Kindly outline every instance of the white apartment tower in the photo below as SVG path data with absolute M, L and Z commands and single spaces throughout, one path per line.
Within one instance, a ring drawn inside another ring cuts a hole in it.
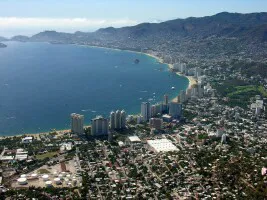
M 114 113 L 113 110 L 110 115 L 110 128 L 113 129 L 122 129 L 126 128 L 126 113 L 123 109 L 122 111 L 118 110 Z
M 84 133 L 84 127 L 83 129 L 84 123 L 84 116 L 79 114 L 73 113 L 71 115 L 71 132 L 80 134 Z
M 115 112 L 112 111 L 110 114 L 110 127 L 111 129 L 115 129 Z
M 122 129 L 126 128 L 126 113 L 123 109 L 121 112 L 121 126 L 120 124 L 121 128 Z
M 146 121 L 148 121 L 150 117 L 150 103 L 148 102 L 142 102 L 141 107 L 141 115 L 143 116 L 143 120 Z
M 121 113 L 118 109 L 115 113 L 115 129 L 120 129 L 121 127 Z
M 108 119 L 105 118 L 101 116 L 97 116 L 97 117 L 91 120 L 91 126 L 92 124 L 91 130 L 91 134 L 94 136 L 103 135 L 107 135 L 108 133 Z

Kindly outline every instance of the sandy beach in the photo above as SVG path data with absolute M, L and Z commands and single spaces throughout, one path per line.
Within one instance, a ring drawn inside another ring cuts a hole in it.
M 197 84 L 197 82 L 194 76 L 187 76 L 179 72 L 176 72 L 177 75 L 186 77 L 188 79 L 189 83 L 188 87 L 186 88 L 189 89 L 193 87 L 193 85 Z M 173 69 L 173 65 L 172 64 L 164 63 L 163 59 L 156 56 L 152 54 L 146 53 L 142 53 L 148 56 L 152 57 L 158 60 L 158 62 L 162 63 L 163 64 L 167 64 L 170 69 Z M 177 102 L 177 97 L 178 95 L 171 100 L 173 102 Z
M 178 72 L 176 74 L 180 76 L 182 76 L 186 77 L 189 81 L 188 89 L 192 88 L 192 86 L 197 84 L 197 82 L 194 76 L 187 76 L 182 74 Z
M 173 65 L 168 63 L 165 63 L 163 59 L 153 54 L 142 52 L 135 51 L 131 50 L 127 50 L 117 49 L 107 47 L 103 47 L 87 45 L 81 45 L 84 46 L 88 46 L 97 48 L 112 49 L 112 50 L 125 51 L 136 53 L 143 54 L 147 55 L 147 56 L 155 58 L 158 62 L 164 64 L 168 65 L 169 69 L 172 69 L 173 67 Z M 181 73 L 177 72 L 176 74 L 180 76 L 184 76 L 185 77 L 189 80 L 189 84 L 187 88 L 187 89 L 192 88 L 193 85 L 197 84 L 197 82 L 194 76 L 187 76 Z M 177 101 L 177 97 L 178 95 L 171 100 L 173 101 Z
M 197 82 L 194 76 L 187 76 L 179 72 L 176 72 L 177 75 L 186 77 L 189 81 L 188 89 L 189 88 L 190 88 L 197 83 Z M 156 56 L 152 54 L 146 53 L 142 53 L 148 56 L 152 57 L 158 60 L 158 62 L 162 63 L 163 64 L 167 64 L 170 69 L 173 69 L 173 65 L 172 64 L 164 63 L 163 59 Z
M 70 133 L 71 131 L 71 129 L 59 129 L 61 130 L 52 129 L 51 131 L 43 132 L 29 133 L 25 133 L 16 135 L 0 136 L 0 139 L 8 138 L 12 137 L 16 137 L 31 136 L 35 138 L 35 139 L 39 139 L 40 137 L 40 135 L 47 135 L 52 132 L 56 132 L 58 136 L 62 135 L 66 133 Z M 87 128 L 91 126 L 85 125 L 84 128 Z
M 58 135 L 61 135 L 67 132 L 70 132 L 70 129 L 65 129 L 63 130 L 52 130 L 48 132 L 32 133 L 27 133 L 15 135 L 1 136 L 0 135 L 0 139 L 8 138 L 13 137 L 17 137 L 30 136 L 34 137 L 36 139 L 40 139 L 40 135 L 47 135 L 52 132 L 57 132 Z

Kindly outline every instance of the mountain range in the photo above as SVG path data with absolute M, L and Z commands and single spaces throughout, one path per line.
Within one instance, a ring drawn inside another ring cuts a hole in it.
M 235 52 L 239 49 L 242 50 L 253 49 L 258 45 L 267 44 L 267 12 L 246 14 L 222 12 L 212 16 L 200 17 L 191 17 L 184 19 L 178 19 L 157 23 L 144 23 L 133 26 L 118 28 L 109 27 L 100 29 L 94 32 L 85 32 L 65 33 L 53 31 L 46 31 L 36 34 L 31 37 L 23 36 L 15 36 L 10 40 L 21 41 L 43 42 L 60 43 L 70 43 L 92 45 L 99 46 L 133 50 L 150 49 L 159 52 L 170 53 L 183 49 L 184 52 L 193 56 L 197 55 L 199 50 L 192 52 L 191 49 L 202 48 L 212 52 L 214 48 L 218 49 L 219 54 L 224 52 L 230 46 L 230 52 Z M 0 42 L 6 39 L 0 37 Z M 252 48 L 248 45 L 254 45 Z
M 33 37 L 21 36 L 16 36 L 12 38 L 12 40 L 27 41 L 66 42 L 75 40 L 79 41 L 108 40 L 129 40 L 158 37 L 164 35 L 166 36 L 171 35 L 181 38 L 202 38 L 214 36 L 219 37 L 234 37 L 261 42 L 267 41 L 267 13 L 256 13 L 244 14 L 223 12 L 212 16 L 203 17 L 195 18 L 197 17 L 192 17 L 184 19 L 177 19 L 159 23 L 144 23 L 129 27 L 117 28 L 110 27 L 106 28 L 102 28 L 94 32 L 77 32 L 73 34 L 53 31 L 45 31 L 32 36 Z M 0 37 L 0 42 L 6 39 L 1 37 Z

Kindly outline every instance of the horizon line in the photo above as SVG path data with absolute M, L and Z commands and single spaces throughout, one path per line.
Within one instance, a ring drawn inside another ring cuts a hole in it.
M 192 18 L 200 18 L 216 16 L 216 15 L 224 13 L 233 14 L 254 14 L 267 13 L 267 12 L 249 12 L 247 13 L 222 11 L 211 15 L 206 15 L 199 17 L 195 16 L 191 16 L 183 18 L 179 18 L 174 17 L 170 19 L 164 20 L 159 19 L 148 21 L 144 21 L 142 22 L 125 18 L 119 19 L 100 19 L 78 18 L 57 18 L 35 17 L 37 18 L 31 17 L 0 17 L 0 26 L 10 26 L 9 22 L 15 26 L 15 23 L 22 23 L 24 26 L 27 25 L 27 21 L 30 22 L 41 23 L 47 23 L 52 22 L 52 26 L 58 25 L 58 29 L 57 27 L 49 28 L 44 28 L 43 30 L 28 34 L 13 34 L 10 36 L 0 35 L 0 37 L 4 37 L 4 38 L 9 40 L 16 36 L 22 36 L 31 37 L 37 34 L 44 32 L 51 31 L 61 33 L 75 34 L 76 32 L 91 33 L 95 32 L 101 29 L 112 28 L 116 28 L 133 27 L 142 24 L 150 23 L 151 24 L 157 24 L 166 22 L 174 20 L 184 20 Z M 69 23 L 71 25 L 81 26 L 81 28 L 69 27 L 69 30 L 60 30 L 62 27 L 61 22 Z M 88 27 L 89 31 L 85 31 L 86 25 L 90 25 L 96 25 L 94 26 L 101 25 L 98 27 Z M 34 28 L 37 25 L 33 25 Z M 11 28 L 15 28 L 12 25 Z M 10 20 L 8 22 L 5 20 Z M 103 24 L 103 27 L 100 26 Z

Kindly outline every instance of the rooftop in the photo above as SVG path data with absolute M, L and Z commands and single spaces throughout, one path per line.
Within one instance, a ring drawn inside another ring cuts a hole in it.
M 128 139 L 132 142 L 141 142 L 140 138 L 137 136 L 129 136 Z
M 148 145 L 152 147 L 156 152 L 163 152 L 174 151 L 178 151 L 178 148 L 174 145 L 173 144 L 170 140 L 166 139 L 156 139 L 154 140 L 147 140 Z

